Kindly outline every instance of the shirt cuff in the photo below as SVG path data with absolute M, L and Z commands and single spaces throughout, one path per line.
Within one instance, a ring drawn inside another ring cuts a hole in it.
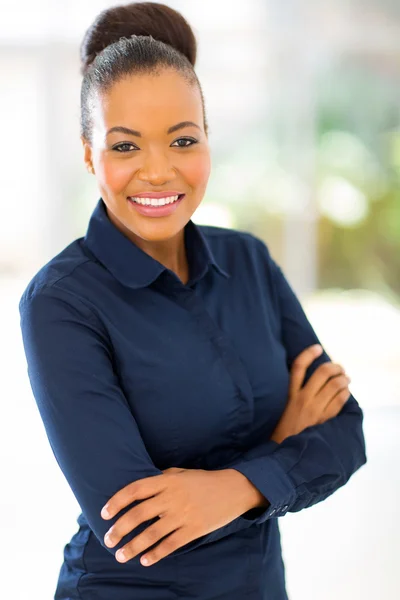
M 281 466 L 280 466 L 271 455 L 248 460 L 242 461 L 230 466 L 244 475 L 263 495 L 271 504 L 267 507 L 256 507 L 248 511 L 241 516 L 246 519 L 256 519 L 257 523 L 261 523 L 271 517 L 279 517 L 286 514 L 296 499 L 296 492 L 295 487 Z

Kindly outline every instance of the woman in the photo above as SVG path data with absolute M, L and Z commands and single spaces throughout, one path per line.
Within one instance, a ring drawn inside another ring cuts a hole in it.
M 191 28 L 179 13 L 159 3 L 138 3 L 102 12 L 85 35 L 82 46 L 81 136 L 87 168 L 96 175 L 101 194 L 84 237 L 75 240 L 36 273 L 20 299 L 21 327 L 32 389 L 54 454 L 80 506 L 79 528 L 65 548 L 55 599 L 139 600 L 166 600 L 172 598 L 285 600 L 287 596 L 277 517 L 309 507 L 337 491 L 366 461 L 361 409 L 348 389 L 349 377 L 324 353 L 300 303 L 264 243 L 248 232 L 194 225 L 191 217 L 203 198 L 211 169 L 203 95 L 195 73 L 196 43 Z

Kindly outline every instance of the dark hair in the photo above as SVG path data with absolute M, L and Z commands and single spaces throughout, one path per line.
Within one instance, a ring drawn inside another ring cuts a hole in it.
M 86 32 L 80 46 L 81 72 L 83 79 L 81 89 L 81 135 L 91 143 L 92 120 L 91 115 L 91 98 L 98 92 L 105 92 L 117 81 L 128 75 L 136 73 L 146 73 L 159 74 L 163 68 L 172 68 L 181 73 L 190 85 L 198 85 L 202 101 L 204 120 L 204 128 L 207 135 L 208 128 L 206 120 L 204 99 L 200 83 L 194 70 L 197 50 L 196 38 L 189 24 L 179 12 L 165 5 L 151 2 L 136 2 L 127 5 L 112 7 L 101 12 Z

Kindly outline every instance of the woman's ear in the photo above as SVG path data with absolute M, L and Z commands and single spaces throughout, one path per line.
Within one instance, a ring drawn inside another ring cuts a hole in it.
M 84 161 L 88 172 L 95 173 L 94 170 L 92 162 L 92 150 L 90 145 L 86 139 L 82 136 L 81 137 L 81 141 L 83 146 L 84 152 Z

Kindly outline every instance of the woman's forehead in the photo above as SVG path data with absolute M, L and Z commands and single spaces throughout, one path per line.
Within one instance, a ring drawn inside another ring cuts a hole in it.
M 101 124 L 108 129 L 114 126 L 123 125 L 141 130 L 160 128 L 165 129 L 178 121 L 189 120 L 197 122 L 201 126 L 202 116 L 202 103 L 198 86 L 191 84 L 180 74 L 175 71 L 163 71 L 159 75 L 135 74 L 118 81 L 104 94 L 97 96 L 93 109 L 93 120 L 100 126 Z

